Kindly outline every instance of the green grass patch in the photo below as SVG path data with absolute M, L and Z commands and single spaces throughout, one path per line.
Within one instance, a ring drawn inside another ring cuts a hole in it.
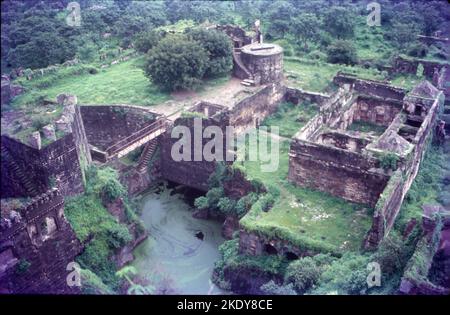
M 330 85 L 334 76 L 336 75 L 338 71 L 342 71 L 357 75 L 361 78 L 379 80 L 383 79 L 383 75 L 377 69 L 365 69 L 359 66 L 350 66 L 320 62 L 321 61 L 315 62 L 304 59 L 296 58 L 285 58 L 284 65 L 284 69 L 288 78 L 288 85 L 301 88 L 306 90 L 322 92 L 326 90 Z
M 263 121 L 262 125 L 267 126 L 278 126 L 280 135 L 286 137 L 291 137 L 301 129 L 312 117 L 318 113 L 318 107 L 314 105 L 304 102 L 304 103 L 297 105 L 290 103 L 284 103 L 280 104 L 278 108 L 276 113 L 268 117 Z
M 261 161 L 252 161 L 236 162 L 239 167 L 244 170 L 248 178 L 260 180 L 267 187 L 277 187 L 280 191 L 280 196 L 276 199 L 272 208 L 267 213 L 254 206 L 241 220 L 241 224 L 245 229 L 271 237 L 276 236 L 290 241 L 297 246 L 315 250 L 338 253 L 345 250 L 358 250 L 371 224 L 371 214 L 373 210 L 363 205 L 352 203 L 330 195 L 326 193 L 299 187 L 287 181 L 289 162 L 289 141 L 285 140 L 280 142 L 279 167 L 275 172 L 261 172 Z M 252 150 L 257 150 L 248 144 L 247 149 Z M 239 154 L 243 154 L 243 148 L 240 148 Z
M 23 82 L 27 92 L 14 99 L 13 103 L 13 107 L 21 107 L 35 103 L 38 98 L 43 98 L 51 100 L 55 100 L 57 95 L 61 93 L 68 93 L 77 95 L 79 104 L 128 104 L 151 105 L 158 104 L 170 99 L 170 95 L 159 90 L 145 75 L 141 67 L 142 63 L 142 57 L 117 64 L 104 69 L 99 69 L 97 74 L 83 73 L 78 75 L 74 74 L 63 76 L 53 82 L 47 87 L 43 87 L 40 81 L 49 78 L 37 79 Z M 66 68 L 59 71 L 68 71 Z

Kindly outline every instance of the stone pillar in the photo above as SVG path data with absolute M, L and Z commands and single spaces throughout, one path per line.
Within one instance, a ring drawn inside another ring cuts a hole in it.
M 50 140 L 55 141 L 56 140 L 56 136 L 55 129 L 54 125 L 51 124 L 44 126 L 42 129 L 45 139 L 46 138 Z
M 29 140 L 28 141 L 30 145 L 31 146 L 39 150 L 41 149 L 41 137 L 39 131 L 35 131 L 29 136 Z

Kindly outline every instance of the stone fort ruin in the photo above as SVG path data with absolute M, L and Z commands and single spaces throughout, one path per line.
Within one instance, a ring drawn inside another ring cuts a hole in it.
M 444 99 L 444 80 L 431 83 L 424 81 L 409 92 L 383 82 L 364 80 L 341 72 L 333 79 L 338 89 L 331 95 L 309 92 L 286 86 L 283 75 L 283 49 L 275 44 L 264 43 L 238 27 L 227 25 L 214 25 L 215 29 L 225 32 L 233 43 L 233 75 L 239 81 L 230 94 L 189 102 L 185 104 L 171 102 L 152 107 L 119 104 L 99 105 L 78 104 L 74 95 L 60 94 L 56 103 L 63 108 L 60 115 L 45 128 L 46 133 L 34 132 L 27 142 L 2 133 L 1 145 L 2 161 L 1 198 L 28 198 L 24 205 L 14 211 L 2 212 L 0 239 L 0 292 L 36 293 L 41 292 L 67 293 L 76 292 L 65 285 L 66 265 L 83 250 L 64 216 L 64 198 L 84 192 L 85 170 L 90 163 L 107 164 L 119 169 L 122 181 L 128 188 L 130 194 L 137 194 L 159 179 L 165 179 L 204 191 L 208 189 L 207 180 L 216 168 L 216 161 L 173 161 L 169 153 L 174 142 L 171 136 L 172 127 L 182 124 L 191 128 L 194 117 L 201 117 L 204 126 L 212 125 L 219 126 L 224 132 L 227 125 L 234 126 L 238 133 L 246 129 L 256 127 L 268 116 L 275 112 L 282 101 L 297 102 L 307 99 L 320 105 L 320 112 L 303 127 L 293 138 L 290 146 L 288 179 L 297 185 L 323 191 L 350 201 L 369 205 L 375 208 L 372 227 L 364 241 L 367 248 L 374 248 L 389 231 L 398 213 L 404 197 L 416 175 L 425 149 L 432 136 L 438 114 L 442 111 Z M 252 255 L 261 254 L 266 243 L 279 245 L 278 252 L 283 252 L 284 241 L 241 233 L 240 251 Z M 136 165 L 124 166 L 119 159 L 138 148 L 143 148 Z M 367 123 L 379 127 L 374 131 L 355 131 L 352 124 Z M 21 274 L 16 273 L 23 260 L 31 262 L 30 267 Z M 294 248 L 293 252 L 299 257 L 307 254 L 304 249 Z M 449 73 L 448 68 L 441 68 L 439 79 Z M 232 185 L 246 186 L 243 180 Z

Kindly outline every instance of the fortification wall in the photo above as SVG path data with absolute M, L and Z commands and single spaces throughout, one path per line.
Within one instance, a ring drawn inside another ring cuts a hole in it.
M 54 185 L 59 188 L 62 195 L 66 196 L 78 194 L 84 191 L 84 168 L 91 162 L 91 158 L 84 132 L 83 124 L 76 105 L 70 105 L 65 108 L 66 117 L 58 123 L 57 128 L 66 130 L 66 134 L 60 138 L 39 149 L 24 144 L 5 135 L 2 135 L 2 145 L 8 152 L 14 161 L 10 161 L 2 160 L 2 168 L 6 170 L 2 175 L 2 197 L 18 197 L 33 196 L 44 192 Z M 25 174 L 27 183 L 21 178 L 20 173 Z M 18 169 L 11 168 L 11 163 L 16 164 Z M 34 186 L 30 189 L 28 186 L 30 185 Z M 66 110 L 69 106 L 70 110 Z
M 66 271 L 67 265 L 81 252 L 82 247 L 64 216 L 64 199 L 57 189 L 53 189 L 37 197 L 20 211 L 22 217 L 14 222 L 8 229 L 3 224 L 0 236 L 0 293 L 55 294 L 74 294 L 79 293 L 79 288 L 75 286 L 71 287 L 67 285 L 66 279 L 70 271 Z
M 285 101 L 290 102 L 294 104 L 298 104 L 301 102 L 306 101 L 310 103 L 316 104 L 320 106 L 328 100 L 330 96 L 328 95 L 316 92 L 306 91 L 299 89 L 290 87 L 286 87 L 286 89 L 284 99 Z
M 444 102 L 443 93 L 441 92 L 439 97 L 435 99 L 433 104 L 413 140 L 414 148 L 405 159 L 401 159 L 399 167 L 390 179 L 382 193 L 376 205 L 372 227 L 367 236 L 365 243 L 365 247 L 370 249 L 376 247 L 383 237 L 389 233 L 401 208 L 402 203 L 409 189 L 417 174 L 427 146 L 430 142 L 433 135 L 433 131 L 435 127 L 438 114 Z
M 308 142 L 294 140 L 291 144 L 289 156 L 289 166 L 288 179 L 298 185 L 323 191 L 350 201 L 369 205 L 373 207 L 377 202 L 379 195 L 385 187 L 389 177 L 383 173 L 374 171 L 377 166 L 378 161 L 373 158 L 363 156 L 358 153 Z
M 122 139 L 127 137 L 145 127 L 151 124 L 155 121 L 156 115 L 144 109 L 130 106 L 112 105 L 82 105 L 80 109 L 81 114 L 88 142 L 101 150 L 105 150 Z
M 180 117 L 174 123 L 174 129 L 178 126 L 185 126 L 191 133 L 184 138 L 187 142 L 183 148 L 184 152 L 189 152 L 187 160 L 175 161 L 171 153 L 172 149 L 177 142 L 180 143 L 181 137 L 186 135 L 174 134 L 174 138 L 171 137 L 173 128 L 168 128 L 168 131 L 162 135 L 161 144 L 161 172 L 162 178 L 203 191 L 208 191 L 208 180 L 210 175 L 215 171 L 217 161 L 207 161 L 204 157 L 202 153 L 205 146 L 211 139 L 201 137 L 200 145 L 197 146 L 195 141 L 199 140 L 195 134 L 195 127 L 194 129 L 195 120 L 201 121 L 201 128 L 198 129 L 201 136 L 206 128 L 210 126 L 216 126 L 220 128 L 223 136 L 221 142 L 218 137 L 216 140 L 216 152 L 218 152 L 218 147 L 222 147 L 222 159 L 226 159 L 225 154 L 227 152 L 226 133 L 226 128 L 229 124 L 229 116 L 227 111 L 219 112 L 210 117 L 202 116 L 204 112 L 204 108 L 197 107 L 193 112 L 202 113 L 197 117 Z M 195 160 L 195 148 L 199 148 L 200 157 L 201 161 Z
M 276 111 L 279 104 L 284 99 L 285 88 L 282 84 L 276 83 L 267 85 L 254 94 L 240 101 L 231 109 L 230 116 L 230 125 L 234 126 L 239 131 L 258 125 L 268 116 Z

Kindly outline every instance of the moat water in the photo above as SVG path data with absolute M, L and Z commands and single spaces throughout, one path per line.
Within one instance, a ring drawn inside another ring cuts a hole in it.
M 143 196 L 142 203 L 143 207 L 141 217 L 149 234 L 148 239 L 137 247 L 134 252 L 136 258 L 132 265 L 137 269 L 139 275 L 145 278 L 152 279 L 152 283 L 161 291 L 171 294 L 222 294 L 226 293 L 211 282 L 211 277 L 214 265 L 220 256 L 218 249 L 224 240 L 221 234 L 221 223 L 213 221 L 192 218 L 194 193 L 178 191 L 173 188 L 163 187 L 156 191 L 148 193 Z

